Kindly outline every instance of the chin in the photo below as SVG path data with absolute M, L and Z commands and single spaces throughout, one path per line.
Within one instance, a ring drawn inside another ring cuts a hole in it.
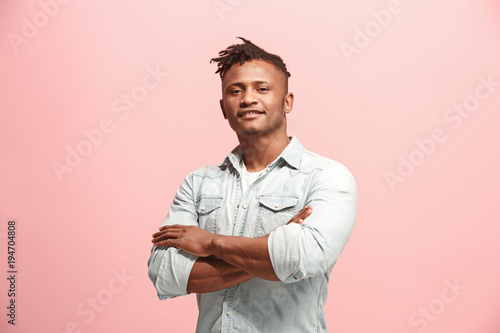
M 257 135 L 261 133 L 260 131 L 254 130 L 249 130 L 247 131 L 243 131 L 243 134 L 248 136 L 253 135 Z
M 257 129 L 253 127 L 249 128 L 240 128 L 238 132 L 242 134 L 243 135 L 254 135 L 259 134 L 263 131 Z

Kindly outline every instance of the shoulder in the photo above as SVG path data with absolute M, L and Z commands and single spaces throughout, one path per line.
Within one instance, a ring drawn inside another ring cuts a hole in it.
M 354 175 L 351 172 L 345 165 L 335 160 L 318 154 L 307 150 L 305 150 L 300 165 L 300 170 L 307 173 L 313 173 L 313 174 L 317 181 L 333 181 L 338 184 L 342 184 L 349 187 L 356 187 Z
M 196 182 L 200 180 L 215 179 L 221 178 L 228 170 L 230 164 L 229 157 L 226 157 L 222 164 L 216 165 L 211 164 L 200 167 L 193 170 L 185 177 L 185 181 L 190 182 Z
M 306 149 L 303 154 L 302 159 L 300 165 L 300 169 L 304 171 L 322 170 L 326 170 L 329 172 L 335 173 L 340 175 L 349 174 L 352 176 L 352 174 L 346 166 L 339 162 L 335 160 L 318 154 L 310 151 Z
M 188 195 L 194 198 L 203 186 L 209 183 L 219 183 L 222 175 L 221 168 L 220 166 L 207 165 L 203 167 L 198 168 L 188 173 L 184 178 L 179 187 L 178 192 L 180 194 Z
M 194 180 L 194 179 L 199 178 L 218 178 L 222 176 L 224 172 L 225 168 L 224 165 L 205 165 L 207 166 L 200 167 L 190 172 L 187 177 L 188 177 Z

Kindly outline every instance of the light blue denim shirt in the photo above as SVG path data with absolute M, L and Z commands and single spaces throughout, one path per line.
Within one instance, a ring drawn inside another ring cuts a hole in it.
M 268 247 L 273 268 L 281 281 L 269 281 L 255 277 L 245 282 L 223 290 L 197 295 L 199 310 L 197 332 L 327 332 L 324 305 L 327 296 L 329 276 L 354 227 L 356 211 L 357 191 L 355 180 L 347 168 L 338 162 L 306 150 L 296 137 L 291 136 L 291 141 L 282 152 L 265 170 L 263 174 L 242 194 L 240 175 L 241 147 L 237 146 L 225 159 L 221 165 L 204 167 L 191 172 L 184 180 L 177 191 L 163 225 L 181 224 L 198 226 L 215 234 L 255 237 L 269 234 Z M 154 285 L 161 300 L 187 294 L 186 287 L 191 269 L 197 257 L 175 248 L 153 247 L 149 261 L 149 276 Z M 312 214 L 300 225 L 295 223 L 285 224 L 305 205 L 313 205 Z

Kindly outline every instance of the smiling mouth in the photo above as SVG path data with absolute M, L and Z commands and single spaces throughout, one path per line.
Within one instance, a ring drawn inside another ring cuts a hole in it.
M 256 110 L 245 110 L 247 111 L 242 111 L 238 112 L 238 117 L 243 118 L 252 118 L 258 115 L 266 113 L 264 111 Z

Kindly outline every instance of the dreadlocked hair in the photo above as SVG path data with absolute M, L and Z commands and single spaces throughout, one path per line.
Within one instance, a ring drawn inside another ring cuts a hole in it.
M 225 50 L 219 51 L 219 57 L 210 59 L 210 63 L 217 62 L 218 69 L 215 73 L 219 73 L 221 80 L 233 64 L 239 63 L 241 66 L 244 62 L 254 60 L 263 60 L 272 64 L 282 72 L 285 76 L 285 85 L 288 90 L 288 79 L 291 75 L 287 70 L 286 66 L 281 57 L 267 52 L 263 49 L 257 46 L 247 39 L 240 37 L 236 37 L 242 40 L 245 44 L 235 44 L 228 47 Z

